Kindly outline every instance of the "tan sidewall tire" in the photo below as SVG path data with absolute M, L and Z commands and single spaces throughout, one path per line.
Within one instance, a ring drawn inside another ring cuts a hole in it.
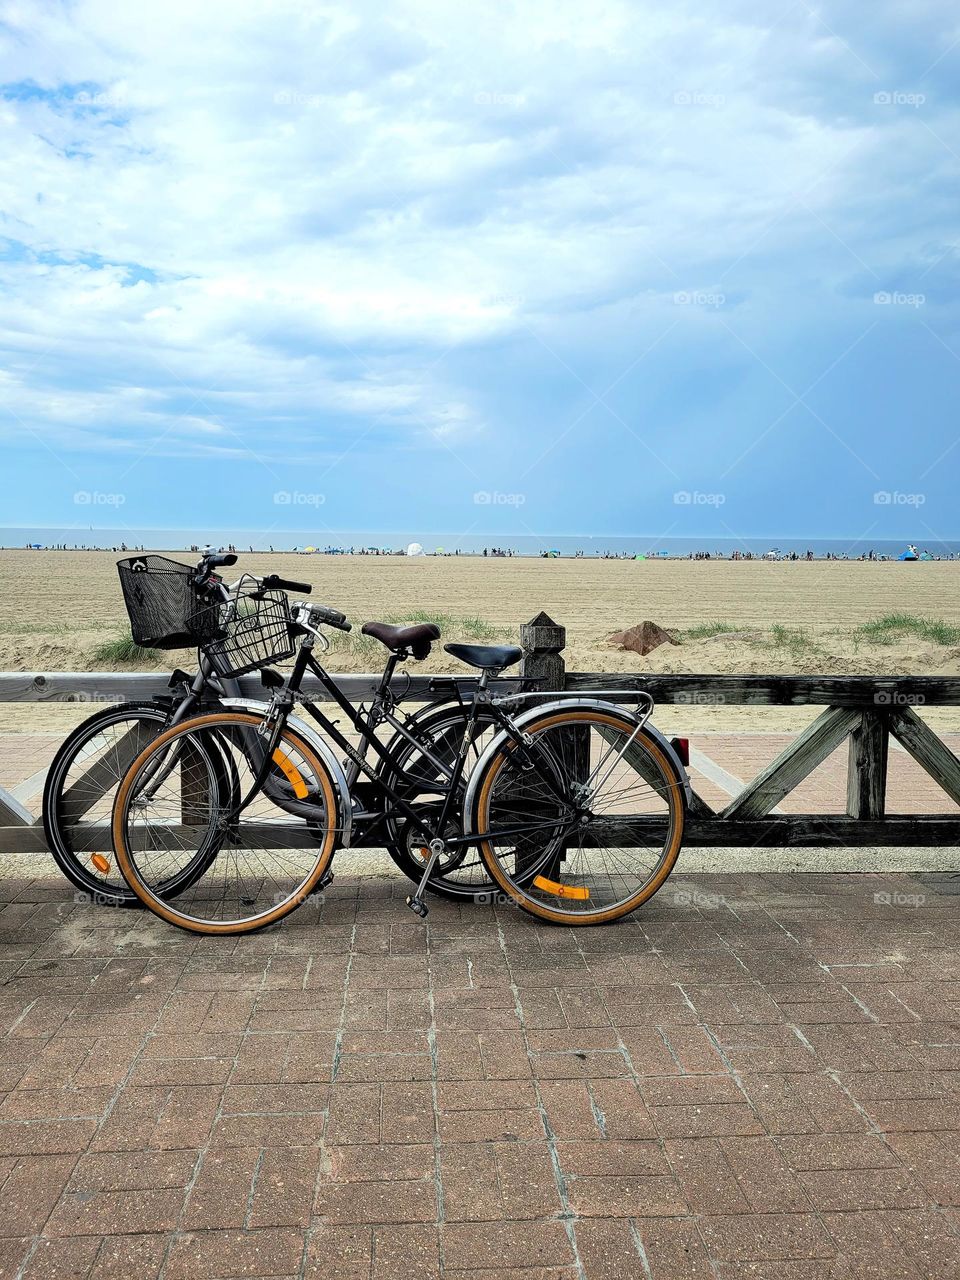
M 123 778 L 115 799 L 112 817 L 112 833 L 115 854 L 124 879 L 143 904 L 155 914 L 180 928 L 206 935 L 234 935 L 253 932 L 275 923 L 295 909 L 299 902 L 291 900 L 281 904 L 266 916 L 257 918 L 248 924 L 207 924 L 183 918 L 152 893 L 139 877 L 130 859 L 125 841 L 124 822 L 127 801 L 135 776 L 150 754 L 188 730 L 240 724 L 255 726 L 262 724 L 261 717 L 239 713 L 212 713 L 182 723 L 166 731 L 146 747 L 134 761 Z M 310 746 L 292 730 L 285 729 L 281 740 L 293 743 L 311 765 L 323 790 L 324 797 L 335 825 L 338 811 L 335 792 L 329 771 Z M 328 831 L 319 852 L 317 864 L 298 896 L 302 898 L 311 892 L 328 867 L 335 851 L 336 831 L 335 826 Z
M 577 926 L 601 925 L 619 919 L 633 911 L 656 893 L 670 875 L 681 849 L 684 823 L 683 784 L 674 766 L 655 740 L 641 730 L 642 744 L 660 767 L 667 778 L 673 779 L 672 806 L 674 810 L 674 826 L 671 844 L 655 877 L 636 895 L 625 903 L 601 912 L 574 915 L 547 907 L 529 898 L 506 877 L 487 839 L 478 842 L 484 863 L 490 875 L 522 909 L 542 919 L 555 923 Z M 612 715 L 594 711 L 554 713 L 524 726 L 525 732 L 530 733 L 559 724 L 581 721 L 602 722 L 622 729 L 627 722 Z M 507 749 L 494 757 L 487 767 L 474 811 L 474 825 L 478 825 L 486 810 L 491 788 L 499 771 L 511 753 Z

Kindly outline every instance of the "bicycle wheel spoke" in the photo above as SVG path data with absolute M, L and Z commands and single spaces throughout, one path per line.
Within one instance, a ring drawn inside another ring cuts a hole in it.
M 284 733 L 273 759 L 282 763 L 283 773 L 316 797 L 316 815 L 309 828 L 283 811 L 267 791 L 254 789 L 262 756 L 257 717 L 239 713 L 221 713 L 187 724 L 167 734 L 145 753 L 122 785 L 118 803 L 123 839 L 117 855 L 135 890 L 149 907 L 173 922 L 200 932 L 238 932 L 260 927 L 291 911 L 311 889 L 329 860 L 335 838 L 336 808 L 329 777 L 314 756 L 291 734 Z M 182 883 L 175 897 L 164 896 L 159 886 L 176 874 Z M 250 802 L 241 810 L 241 798 L 250 796 Z
M 491 761 L 479 788 L 481 849 L 492 872 L 524 908 L 548 918 L 580 923 L 600 923 L 627 913 L 657 890 L 676 858 L 682 826 L 682 794 L 668 760 L 635 722 L 614 712 L 570 709 L 524 724 L 531 743 L 526 761 L 505 750 Z M 529 839 L 521 824 L 539 820 L 537 839 Z M 530 759 L 537 763 L 531 778 Z

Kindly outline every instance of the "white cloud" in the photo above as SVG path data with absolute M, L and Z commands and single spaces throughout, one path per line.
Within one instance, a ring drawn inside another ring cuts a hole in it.
M 35 431 L 105 449 L 159 434 L 164 451 L 218 446 L 217 421 L 243 436 L 267 420 L 282 444 L 318 414 L 403 429 L 418 439 L 480 431 L 485 416 L 475 387 L 446 373 L 444 355 L 595 307 L 652 297 L 633 317 L 655 337 L 675 289 L 708 287 L 734 261 L 749 289 L 751 260 L 796 259 L 826 223 L 839 245 L 862 242 L 886 193 L 862 185 L 868 175 L 942 150 L 907 117 L 882 116 L 868 105 L 885 67 L 881 48 L 861 57 L 806 9 L 759 15 L 754 5 L 724 15 L 696 4 L 547 2 L 466 10 L 449 4 L 317 5 L 176 0 L 121 6 L 102 0 L 7 6 L 0 68 L 8 84 L 33 83 L 40 91 L 8 90 L 0 180 L 8 194 L 0 231 L 19 247 L 0 271 L 6 302 L 0 337 L 11 371 L 6 405 Z M 882 154 L 888 138 L 912 128 L 913 159 Z M 847 108 L 840 113 L 823 85 L 842 81 Z

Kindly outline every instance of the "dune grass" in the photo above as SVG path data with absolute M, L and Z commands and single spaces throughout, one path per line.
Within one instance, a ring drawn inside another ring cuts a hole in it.
M 700 623 L 680 631 L 681 638 L 687 640 L 697 640 L 709 638 L 718 635 L 754 629 L 741 624 L 733 624 L 723 621 L 718 620 Z
M 120 633 L 97 645 L 91 653 L 95 661 L 104 663 L 153 664 L 159 661 L 162 655 L 158 650 L 138 645 L 129 633 Z
M 948 623 L 942 619 L 930 619 L 917 615 L 901 612 L 895 612 L 864 623 L 857 630 L 856 634 L 859 639 L 874 645 L 889 645 L 909 635 L 937 644 L 946 646 L 960 644 L 960 627 Z

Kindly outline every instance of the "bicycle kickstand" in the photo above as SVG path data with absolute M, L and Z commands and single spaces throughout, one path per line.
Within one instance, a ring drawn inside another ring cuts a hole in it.
M 430 854 L 421 878 L 414 893 L 406 898 L 406 905 L 421 918 L 426 918 L 429 909 L 423 898 L 429 878 L 438 859 L 445 850 L 444 840 L 435 837 L 428 845 Z

